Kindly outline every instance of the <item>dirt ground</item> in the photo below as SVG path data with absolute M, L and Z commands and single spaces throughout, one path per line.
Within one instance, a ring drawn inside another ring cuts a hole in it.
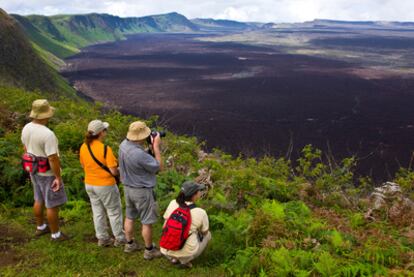
M 14 249 L 15 246 L 23 244 L 29 241 L 29 237 L 21 231 L 6 224 L 0 224 L 0 267 L 4 267 L 16 264 L 20 262 L 23 258 L 18 251 Z
M 265 154 L 296 158 L 305 144 L 313 144 L 338 160 L 355 154 L 359 159 L 358 171 L 378 179 L 389 179 L 399 166 L 408 166 L 414 146 L 414 108 L 414 78 L 392 74 L 372 73 L 359 76 L 361 72 L 368 72 L 357 63 L 304 55 L 286 54 L 276 47 L 262 47 L 224 42 L 216 43 L 193 40 L 197 35 L 169 34 L 141 34 L 124 41 L 93 46 L 67 60 L 68 66 L 63 73 L 77 88 L 89 97 L 120 108 L 124 112 L 145 117 L 155 114 L 160 115 L 159 124 L 181 134 L 193 135 L 207 141 L 207 148 L 217 147 L 234 154 L 242 153 L 248 156 L 259 156 Z

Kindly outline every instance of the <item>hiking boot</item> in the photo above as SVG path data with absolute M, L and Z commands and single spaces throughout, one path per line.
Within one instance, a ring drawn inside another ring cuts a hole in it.
M 127 243 L 126 239 L 120 239 L 122 240 L 115 239 L 114 243 L 114 247 L 121 247 L 127 244 Z
M 35 235 L 37 237 L 39 237 L 45 234 L 46 234 L 50 233 L 50 229 L 49 226 L 45 226 L 47 227 L 43 230 L 40 230 L 36 228 Z
M 99 239 L 98 242 L 98 246 L 102 247 L 106 247 L 111 246 L 114 242 L 115 241 L 111 238 L 106 238 L 108 239 Z
M 176 265 L 180 263 L 178 259 L 174 258 L 168 257 L 169 261 L 173 264 Z
M 65 241 L 71 239 L 71 237 L 67 235 L 62 232 L 61 232 L 60 236 L 57 238 L 55 238 L 51 237 L 51 241 L 56 242 L 60 242 Z
M 128 243 L 126 243 L 124 247 L 124 251 L 125 253 L 129 253 L 143 249 L 137 244 L 134 240 L 134 242 L 130 244 Z
M 144 254 L 144 259 L 149 260 L 153 259 L 154 258 L 158 258 L 162 256 L 162 254 L 159 249 L 157 249 L 154 245 L 153 248 L 150 250 L 145 249 Z
M 189 269 L 193 267 L 192 263 L 190 262 L 184 264 L 178 263 L 177 266 L 178 268 L 185 269 Z

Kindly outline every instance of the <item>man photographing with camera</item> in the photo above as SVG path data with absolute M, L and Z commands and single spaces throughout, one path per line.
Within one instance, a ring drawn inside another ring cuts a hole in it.
M 162 255 L 152 242 L 152 224 L 156 223 L 158 219 L 158 206 L 155 199 L 154 188 L 156 184 L 156 173 L 162 169 L 163 165 L 160 148 L 161 139 L 159 133 L 152 133 L 145 123 L 140 121 L 137 121 L 130 124 L 126 139 L 120 144 L 119 151 L 119 165 L 121 181 L 124 185 L 126 208 L 125 230 L 127 242 L 123 251 L 128 253 L 141 249 L 134 240 L 134 220 L 139 217 L 142 225 L 142 236 L 145 244 L 144 259 L 148 260 L 159 257 Z M 144 148 L 149 137 L 153 155 L 146 152 Z

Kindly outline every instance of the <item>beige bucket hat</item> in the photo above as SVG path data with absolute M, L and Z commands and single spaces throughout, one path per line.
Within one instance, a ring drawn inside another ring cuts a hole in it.
M 136 122 L 131 123 L 127 134 L 127 139 L 133 141 L 140 141 L 145 139 L 150 135 L 151 131 L 144 122 L 138 121 L 134 121 Z
M 102 131 L 109 128 L 109 123 L 107 122 L 103 122 L 100 120 L 92 120 L 88 125 L 88 131 L 93 135 L 97 135 Z
M 38 99 L 32 102 L 32 109 L 30 114 L 30 118 L 37 119 L 42 119 L 51 118 L 54 114 L 55 108 L 51 106 L 50 106 L 49 102 L 45 99 Z

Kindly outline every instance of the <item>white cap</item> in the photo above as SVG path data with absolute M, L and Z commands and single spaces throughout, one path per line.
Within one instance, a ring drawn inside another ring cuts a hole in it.
M 100 120 L 92 120 L 88 125 L 88 131 L 92 133 L 92 135 L 98 135 L 100 132 L 109 127 L 109 123 L 105 122 L 103 122 Z

